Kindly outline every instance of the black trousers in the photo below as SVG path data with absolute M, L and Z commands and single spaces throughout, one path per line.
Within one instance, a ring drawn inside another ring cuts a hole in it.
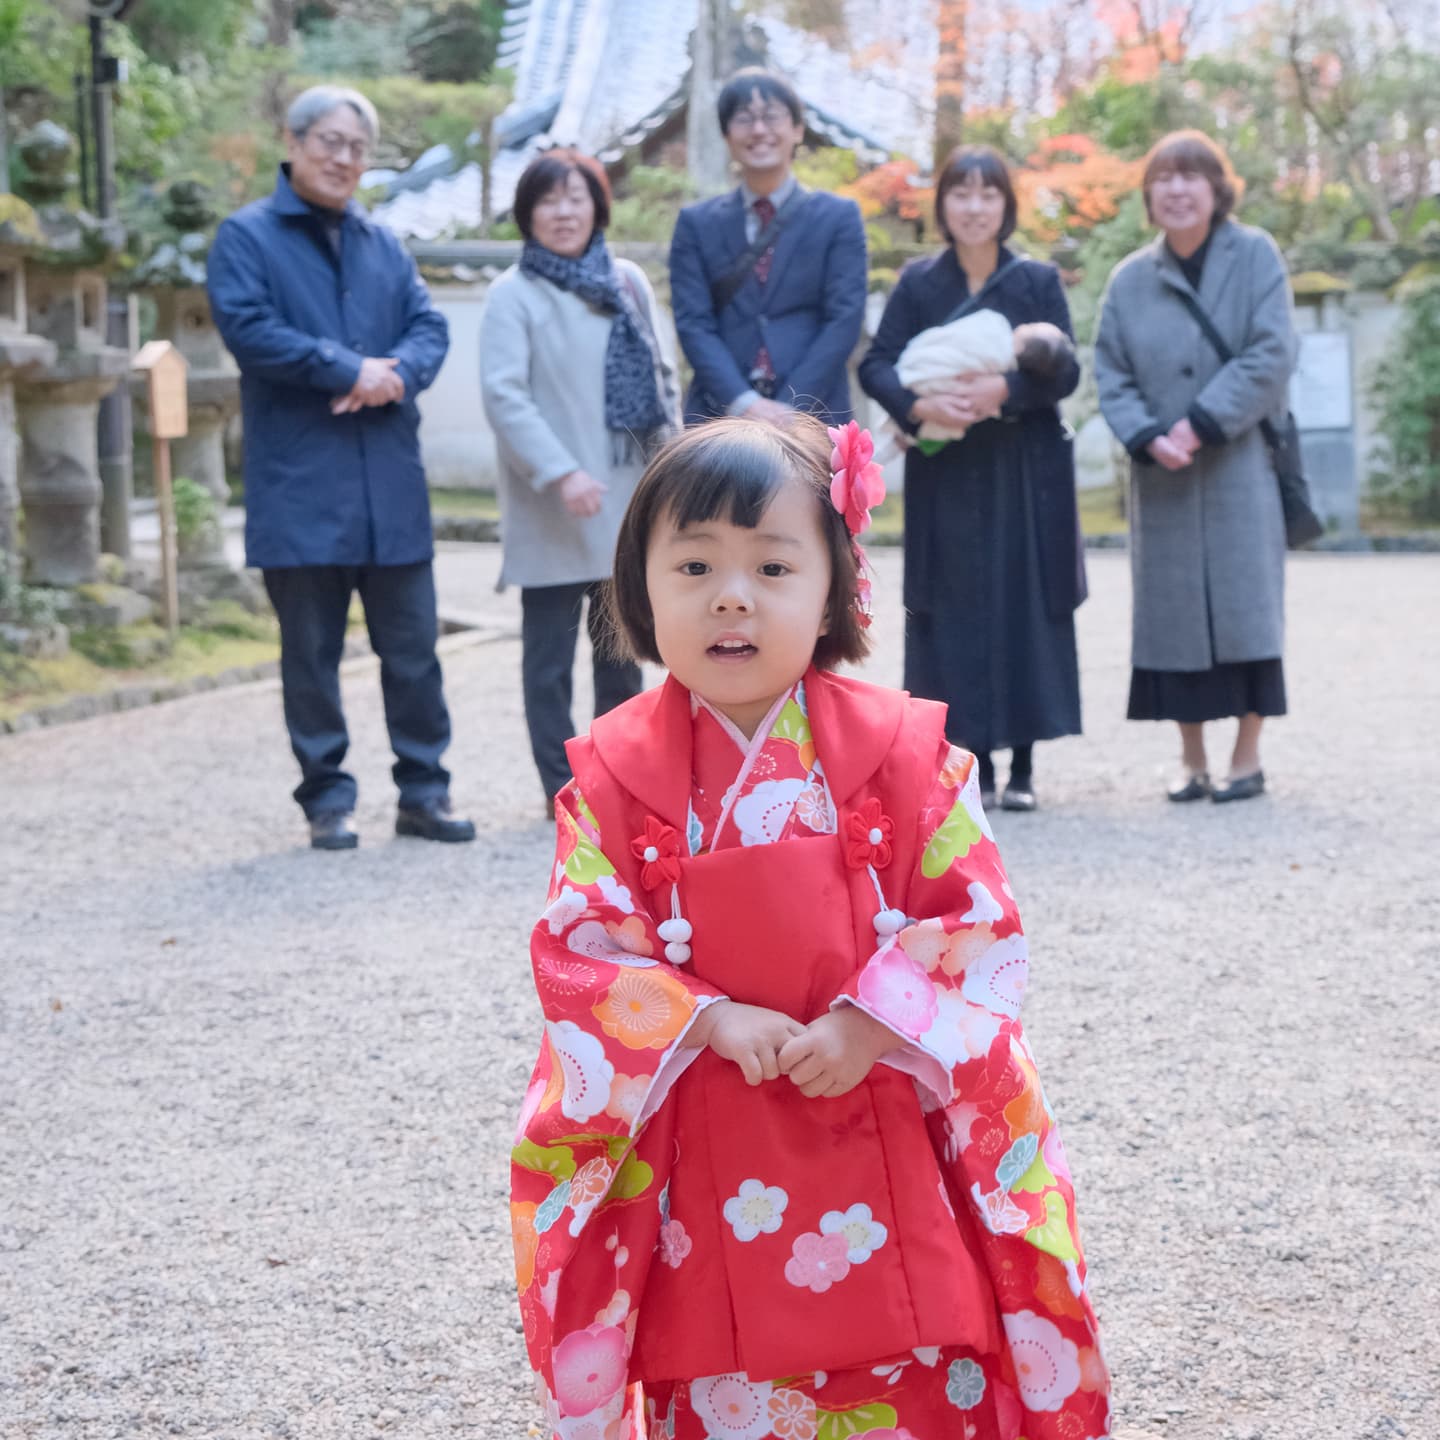
M 436 651 L 437 627 L 436 595 L 431 562 L 400 566 L 309 566 L 264 570 L 264 581 L 281 629 L 281 675 L 285 721 L 303 779 L 293 793 L 307 817 L 353 810 L 358 790 L 354 778 L 341 767 L 349 745 L 338 674 L 352 594 L 360 593 L 370 642 L 381 663 L 381 687 L 388 732 L 396 760 L 391 772 L 405 807 L 448 795 L 450 776 L 439 760 L 450 741 L 450 724 Z
M 594 652 L 595 715 L 603 714 L 641 691 L 642 679 L 638 665 L 611 656 L 600 615 L 599 582 L 569 584 L 522 588 L 522 676 L 524 703 L 533 756 L 547 797 L 553 797 L 572 777 L 563 744 L 576 733 L 572 719 L 573 673 L 582 607 L 588 599 L 587 628 Z

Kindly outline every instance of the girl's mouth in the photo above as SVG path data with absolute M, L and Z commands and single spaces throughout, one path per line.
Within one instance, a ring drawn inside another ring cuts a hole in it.
M 757 653 L 756 647 L 749 642 L 738 640 L 721 640 L 707 648 L 706 652 L 709 657 L 723 661 L 749 658 Z

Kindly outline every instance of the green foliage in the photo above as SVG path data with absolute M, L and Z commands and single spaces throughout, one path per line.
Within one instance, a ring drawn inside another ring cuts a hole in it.
M 827 146 L 816 149 L 803 149 L 796 156 L 794 171 L 801 184 L 814 189 L 835 191 L 854 182 L 859 176 L 858 158 L 853 151 L 838 147 Z
M 1415 521 L 1440 522 L 1440 275 L 1430 274 L 1405 287 L 1402 292 L 1404 317 L 1395 350 L 1377 367 L 1370 389 L 1371 402 L 1377 407 L 1384 448 L 1371 472 L 1371 490 L 1379 499 L 1400 505 Z
M 172 484 L 177 545 L 180 555 L 187 557 L 202 554 L 217 540 L 220 532 L 220 520 L 214 497 L 200 484 L 186 477 L 177 477 Z
M 665 242 L 669 240 L 679 208 L 695 197 L 694 185 L 687 173 L 662 167 L 638 166 L 627 173 L 624 184 L 624 195 L 613 203 L 607 238 L 611 240 Z
M 410 61 L 421 78 L 430 82 L 470 83 L 489 75 L 494 66 L 504 15 L 504 0 L 453 0 L 431 6 L 431 13 L 409 33 L 407 49 Z
M 6 552 L 0 550 L 0 620 L 28 626 L 39 626 L 53 623 L 59 615 L 59 592 L 51 588 L 26 585 L 23 581 L 19 562 Z
M 99 626 L 77 628 L 70 633 L 71 648 L 97 666 L 108 669 L 130 669 L 146 664 L 169 649 L 168 636 L 153 622 L 125 627 Z
M 241 38 L 255 10 L 253 0 L 207 0 L 198 4 L 193 0 L 145 0 L 135 6 L 126 23 L 137 44 L 156 61 L 175 68 L 194 56 L 217 57 L 235 45 Z
M 1081 279 L 1068 293 L 1075 335 L 1081 343 L 1088 343 L 1093 339 L 1099 311 L 1099 305 L 1108 277 L 1117 263 L 1149 240 L 1154 232 L 1145 213 L 1143 198 L 1137 191 L 1125 199 L 1114 217 L 1096 226 L 1082 241 L 1078 257 Z

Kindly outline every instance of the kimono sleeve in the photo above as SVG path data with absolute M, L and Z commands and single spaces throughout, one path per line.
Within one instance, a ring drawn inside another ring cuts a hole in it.
M 980 800 L 978 770 L 971 755 L 945 743 L 937 760 L 936 777 L 919 814 L 918 862 L 908 878 L 879 872 L 890 904 L 906 917 L 899 933 L 881 943 L 834 1004 L 852 1003 L 895 1031 L 900 1045 L 882 1061 L 915 1076 L 933 1106 L 946 1107 L 964 1089 L 966 1068 L 985 1058 L 1008 1027 L 1017 1030 L 1028 967 L 1026 945 L 1016 906 Z
M 533 977 L 545 1020 L 542 1048 L 520 1118 L 522 1142 L 543 1148 L 561 1137 L 633 1140 L 699 1051 L 682 1044 L 700 1011 L 725 995 L 666 960 L 656 921 L 626 884 L 605 851 L 594 816 L 573 781 L 556 799 L 557 847 L 547 905 L 531 935 Z

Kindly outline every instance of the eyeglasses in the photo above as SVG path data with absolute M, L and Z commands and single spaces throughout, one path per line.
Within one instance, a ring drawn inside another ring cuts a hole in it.
M 731 118 L 728 128 L 738 131 L 747 132 L 763 125 L 771 131 L 778 131 L 784 123 L 792 118 L 788 107 L 772 106 L 760 111 L 738 111 Z
M 351 140 L 337 132 L 311 132 L 320 146 L 329 157 L 347 156 L 354 164 L 361 165 L 369 158 L 370 150 L 368 142 L 361 140 Z

